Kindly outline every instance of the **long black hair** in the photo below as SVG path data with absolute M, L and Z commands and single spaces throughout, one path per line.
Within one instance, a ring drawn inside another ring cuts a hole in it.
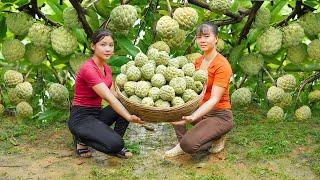
M 112 36 L 112 32 L 109 29 L 103 28 L 96 30 L 93 34 L 91 38 L 92 42 L 92 44 L 96 44 L 97 43 L 104 38 L 104 37 L 109 36 L 113 38 Z

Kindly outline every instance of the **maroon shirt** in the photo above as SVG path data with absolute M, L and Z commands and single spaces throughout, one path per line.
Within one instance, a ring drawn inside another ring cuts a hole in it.
M 73 105 L 83 106 L 86 107 L 101 107 L 101 103 L 102 99 L 99 95 L 95 93 L 92 87 L 100 83 L 104 83 L 110 88 L 111 88 L 112 82 L 112 72 L 109 66 L 105 64 L 104 65 L 105 77 L 104 75 L 99 69 L 97 65 L 95 63 L 93 59 L 88 59 L 80 68 L 75 81 L 75 89 L 74 94 Z

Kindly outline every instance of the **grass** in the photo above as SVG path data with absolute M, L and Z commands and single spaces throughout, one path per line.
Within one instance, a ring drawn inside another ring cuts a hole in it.
M 137 138 L 134 140 L 126 138 L 126 147 L 136 155 L 128 160 L 111 160 L 107 166 L 93 159 L 87 160 L 85 164 L 77 167 L 81 168 L 86 172 L 84 177 L 91 179 L 204 179 L 218 179 L 216 180 L 239 178 L 262 178 L 291 179 L 309 177 L 320 177 L 320 120 L 315 117 L 319 117 L 320 113 L 313 113 L 313 119 L 305 121 L 297 121 L 288 116 L 285 121 L 277 122 L 267 121 L 265 116 L 266 112 L 254 107 L 251 107 L 242 111 L 233 110 L 236 127 L 227 135 L 227 142 L 225 151 L 221 154 L 216 156 L 204 156 L 204 158 L 197 158 L 186 156 L 180 158 L 170 159 L 163 158 L 161 155 L 166 147 L 171 146 L 175 143 L 175 136 L 172 129 L 169 125 L 164 127 L 161 131 L 167 131 L 155 135 L 150 139 L 145 139 Z M 25 153 L 21 147 L 14 145 L 15 141 L 31 148 L 36 148 L 35 152 L 42 149 L 47 149 L 56 151 L 68 149 L 72 149 L 72 140 L 65 123 L 58 122 L 43 126 L 36 126 L 31 122 L 18 123 L 13 117 L 6 117 L 0 123 L 0 153 L 2 157 L 10 156 L 15 156 L 20 157 Z M 78 170 L 70 169 L 64 169 L 63 174 L 56 176 L 65 179 L 73 179 L 78 177 Z M 59 172 L 59 168 L 67 168 L 73 164 L 70 158 L 69 160 L 61 162 L 55 166 L 49 166 Z M 35 154 L 30 158 L 35 161 L 45 159 L 50 153 L 43 151 Z M 10 177 L 10 172 L 4 175 Z M 128 135 L 133 130 L 129 129 Z M 134 135 L 139 134 L 138 130 Z M 0 169 L 0 174 L 4 173 Z M 218 158 L 222 155 L 222 159 Z M 20 177 L 24 177 L 22 173 Z

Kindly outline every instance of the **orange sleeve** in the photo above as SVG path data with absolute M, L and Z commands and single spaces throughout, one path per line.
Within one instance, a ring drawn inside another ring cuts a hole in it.
M 199 68 L 200 68 L 202 60 L 203 60 L 203 56 L 199 56 L 201 57 L 197 58 L 195 62 L 194 61 L 194 65 L 197 71 Z
M 213 78 L 213 83 L 212 85 L 218 86 L 220 87 L 227 88 L 229 84 L 232 73 L 231 67 L 227 64 L 223 64 L 219 67 L 218 67 L 214 73 Z

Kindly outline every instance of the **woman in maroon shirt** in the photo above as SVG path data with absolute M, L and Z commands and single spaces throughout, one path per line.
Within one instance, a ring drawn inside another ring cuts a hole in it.
M 110 67 L 104 61 L 112 56 L 114 49 L 114 44 L 111 32 L 106 29 L 100 29 L 93 34 L 91 47 L 93 51 L 93 56 L 82 65 L 77 75 L 75 83 L 75 88 L 73 104 L 71 111 L 70 119 L 68 123 L 69 128 L 74 137 L 76 144 L 76 154 L 81 157 L 91 157 L 91 151 L 87 148 L 89 146 L 99 151 L 125 158 L 131 156 L 132 154 L 124 149 L 124 142 L 122 138 L 125 132 L 129 122 L 143 123 L 139 117 L 130 114 L 118 100 L 116 97 L 116 93 L 112 90 L 112 73 Z M 106 100 L 110 105 L 101 110 L 101 103 L 102 99 Z M 114 123 L 115 123 L 114 129 L 108 127 Z

